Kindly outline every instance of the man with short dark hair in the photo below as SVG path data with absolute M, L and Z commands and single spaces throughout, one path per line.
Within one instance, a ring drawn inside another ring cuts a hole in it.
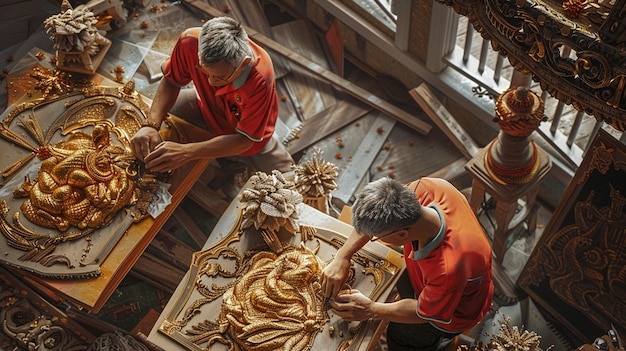
M 491 308 L 494 287 L 491 275 L 492 254 L 490 245 L 465 196 L 450 183 L 442 179 L 425 177 L 406 185 L 386 177 L 370 183 L 357 195 L 352 208 L 352 222 L 355 229 L 323 272 L 322 289 L 335 313 L 343 319 L 360 321 L 372 318 L 389 321 L 387 336 L 389 350 L 444 350 L 458 334 L 475 326 Z M 400 300 L 387 303 L 374 302 L 356 290 L 346 288 L 345 284 L 351 264 L 351 256 L 369 242 L 379 240 L 391 246 L 403 246 L 407 274 L 402 276 L 397 286 L 401 296 Z

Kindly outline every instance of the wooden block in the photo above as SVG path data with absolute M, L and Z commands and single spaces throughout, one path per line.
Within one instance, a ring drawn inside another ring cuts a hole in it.
M 343 222 L 351 225 L 351 219 L 352 215 L 351 206 L 345 205 L 344 205 L 342 209 L 338 219 Z
M 292 140 L 287 146 L 287 150 L 293 155 L 303 150 L 345 126 L 355 121 L 372 110 L 372 108 L 353 99 L 349 98 L 350 99 L 340 100 L 332 106 L 312 117 L 304 121 L 300 129 L 299 137 Z

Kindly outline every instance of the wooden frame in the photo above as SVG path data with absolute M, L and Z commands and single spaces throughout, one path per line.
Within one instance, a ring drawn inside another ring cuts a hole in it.
M 519 278 L 517 283 L 536 302 L 547 311 L 582 343 L 590 342 L 613 326 L 622 336 L 626 330 L 626 269 L 626 223 L 624 219 L 626 198 L 626 147 L 601 129 L 568 187 L 559 206 L 544 231 Z

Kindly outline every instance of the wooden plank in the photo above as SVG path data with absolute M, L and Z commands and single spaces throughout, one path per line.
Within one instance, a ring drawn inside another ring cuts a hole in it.
M 365 103 L 414 129 L 422 134 L 427 135 L 433 127 L 429 124 L 420 120 L 412 115 L 362 88 L 326 69 L 314 62 L 293 51 L 251 28 L 244 26 L 250 38 L 265 48 L 273 51 L 288 59 L 293 63 L 304 68 L 315 75 L 319 78 L 328 82 L 337 88 L 347 93 Z M 208 16 L 212 17 L 224 15 L 222 12 L 216 9 L 200 0 L 182 0 L 182 3 L 190 7 L 192 11 L 200 12 Z
M 345 204 L 349 203 L 354 193 L 363 179 L 368 173 L 369 168 L 386 141 L 389 134 L 395 125 L 396 121 L 380 113 L 376 120 L 365 136 L 356 152 L 352 158 L 360 162 L 350 162 L 345 169 L 341 169 L 336 180 L 338 189 L 333 192 L 333 198 L 340 200 Z
M 146 252 L 138 259 L 130 272 L 133 276 L 145 282 L 169 293 L 173 293 L 179 283 L 184 276 L 186 271 L 179 268 L 156 256 Z
M 301 131 L 298 138 L 293 139 L 287 146 L 287 150 L 292 154 L 297 153 L 312 145 L 323 138 L 337 131 L 343 127 L 355 121 L 372 110 L 371 108 L 351 99 L 349 100 L 340 100 L 334 105 L 316 115 L 304 121 L 299 129 Z
M 190 236 L 199 247 L 203 246 L 207 238 L 208 234 L 205 234 L 192 218 L 179 206 L 174 212 L 172 216 L 178 221 L 183 229 L 187 231 Z M 188 194 L 191 195 L 192 191 Z
M 299 111 L 303 120 L 315 115 L 330 106 L 334 105 L 336 102 L 332 86 L 326 82 L 322 81 L 299 66 L 290 67 L 288 60 L 283 63 L 289 65 L 284 69 L 290 73 L 283 77 L 290 96 L 294 102 L 298 101 Z M 326 60 L 324 51 L 316 37 L 312 31 L 308 22 L 304 20 L 297 20 L 278 25 L 271 28 L 273 38 L 298 54 L 318 64 L 326 70 L 330 69 Z M 275 66 L 280 64 L 276 61 Z
M 192 256 L 195 251 L 194 249 L 167 231 L 162 229 L 161 229 L 157 235 L 152 241 L 150 245 L 147 247 L 146 251 L 184 270 L 188 269 L 192 259 Z
M 428 175 L 429 177 L 440 178 L 445 179 L 451 182 L 453 182 L 459 178 L 467 173 L 464 166 L 468 163 L 466 158 L 462 158 Z
M 479 153 L 480 147 L 476 144 L 468 133 L 458 124 L 454 118 L 435 96 L 424 82 L 417 87 L 409 91 L 409 93 L 431 119 L 448 137 L 461 152 L 470 160 Z

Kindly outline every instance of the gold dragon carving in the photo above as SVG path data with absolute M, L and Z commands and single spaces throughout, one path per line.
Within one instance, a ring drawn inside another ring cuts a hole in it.
M 67 140 L 62 140 L 55 145 L 39 149 L 40 156 L 43 160 L 39 172 L 37 180 L 26 179 L 19 189 L 14 190 L 14 198 L 26 198 L 21 206 L 22 214 L 30 221 L 41 226 L 65 232 L 71 226 L 75 226 L 82 230 L 88 228 L 98 228 L 109 223 L 114 215 L 123 208 L 136 202 L 139 196 L 133 177 L 136 175 L 132 169 L 132 165 L 135 159 L 133 155 L 120 146 L 110 144 L 109 128 L 107 124 L 99 124 L 94 127 L 92 135 L 79 131 L 73 132 Z
M 71 269 L 76 266 L 66 254 L 54 252 L 61 244 L 83 238 L 87 240 L 80 265 L 87 265 L 83 261 L 93 245 L 90 235 L 107 226 L 122 212 L 127 212 L 118 232 L 111 234 L 111 240 L 116 240 L 127 226 L 144 218 L 158 186 L 159 175 L 145 171 L 130 151 L 129 138 L 140 128 L 148 108 L 135 91 L 132 81 L 121 87 L 96 87 L 74 81 L 68 76 L 63 86 L 71 88 L 58 90 L 56 80 L 48 82 L 51 88 L 41 87 L 41 97 L 29 99 L 8 110 L 1 124 L 0 137 L 21 150 L 18 154 L 22 157 L 10 164 L 3 164 L 1 188 L 27 167 L 38 167 L 35 178 L 32 172 L 25 173 L 23 182 L 13 190 L 12 198 L 0 199 L 0 229 L 9 247 L 25 252 L 18 261 L 38 262 L 47 268 L 59 262 Z M 49 118 L 39 111 L 62 111 L 57 117 Z M 14 206 L 20 200 L 19 212 L 10 207 L 9 202 Z M 27 227 L 22 218 L 35 225 Z M 33 163 L 36 158 L 42 162 L 38 165 Z M 51 76 L 55 73 L 44 71 Z M 27 134 L 19 133 L 20 128 Z

